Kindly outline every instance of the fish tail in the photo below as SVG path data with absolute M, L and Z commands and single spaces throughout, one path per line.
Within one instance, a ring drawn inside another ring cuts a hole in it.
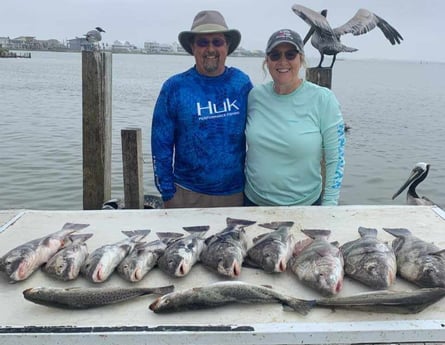
M 62 228 L 62 230 L 67 230 L 78 231 L 83 229 L 89 226 L 91 224 L 87 224 L 69 223 L 65 223 Z
M 248 226 L 256 223 L 256 221 L 252 221 L 243 219 L 238 219 L 227 217 L 226 220 L 227 225 L 230 226 L 240 225 L 244 226 Z
M 284 310 L 288 310 L 290 307 L 290 309 L 299 313 L 302 315 L 307 315 L 312 308 L 316 305 L 316 300 L 305 300 L 294 298 L 282 302 Z
M 377 229 L 373 228 L 369 228 L 360 226 L 358 229 L 358 231 L 361 237 L 368 236 L 377 237 Z
M 286 227 L 290 228 L 291 227 L 295 224 L 294 223 L 293 221 L 277 221 L 279 222 L 274 222 L 259 224 L 258 225 L 265 228 L 276 230 L 281 227 Z
M 166 245 L 168 245 L 180 238 L 184 237 L 185 236 L 181 233 L 173 232 L 157 232 L 156 234 L 160 240 L 161 241 Z
M 301 231 L 305 234 L 311 238 L 315 239 L 317 237 L 323 237 L 328 238 L 331 233 L 331 231 L 330 230 L 320 229 L 302 229 Z
M 147 294 L 156 294 L 163 295 L 174 291 L 174 285 L 169 285 L 167 286 L 158 287 L 154 288 L 150 288 L 148 292 L 147 290 Z
M 68 236 L 71 241 L 71 242 L 75 243 L 77 242 L 79 243 L 87 241 L 87 240 L 93 236 L 93 234 L 92 233 L 88 233 L 86 234 L 73 234 Z
M 152 231 L 149 229 L 142 229 L 138 230 L 123 230 L 122 233 L 131 238 L 132 237 L 140 236 L 140 240 L 146 237 Z
M 193 233 L 200 234 L 203 236 L 210 228 L 210 226 L 208 225 L 204 225 L 202 226 L 195 226 L 183 227 L 184 230 L 190 233 Z
M 408 229 L 404 228 L 383 228 L 383 230 L 387 232 L 396 237 L 400 237 L 402 238 L 407 237 L 411 235 L 411 233 Z

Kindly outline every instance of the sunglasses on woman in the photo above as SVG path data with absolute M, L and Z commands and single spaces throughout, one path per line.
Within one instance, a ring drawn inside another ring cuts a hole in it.
M 210 43 L 215 47 L 219 47 L 223 46 L 226 42 L 224 39 L 220 38 L 215 38 L 211 40 L 209 40 L 205 38 L 200 38 L 195 41 L 195 43 L 197 46 L 202 48 L 207 47 L 211 44 Z
M 284 52 L 274 51 L 273 51 L 267 54 L 271 61 L 275 62 L 280 60 L 281 59 L 283 54 L 288 61 L 290 61 L 294 60 L 297 56 L 299 52 L 296 50 L 289 50 Z

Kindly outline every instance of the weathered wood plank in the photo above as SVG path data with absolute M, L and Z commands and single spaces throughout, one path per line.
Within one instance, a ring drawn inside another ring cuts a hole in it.
M 142 134 L 140 128 L 129 128 L 121 130 L 122 153 L 123 169 L 124 191 L 125 208 L 132 209 L 144 209 L 143 177 L 143 164 L 142 141 Z
M 112 57 L 111 52 L 89 51 L 82 51 L 82 65 L 83 131 L 83 208 L 87 210 L 90 209 L 100 209 L 103 202 L 111 198 L 111 134 L 112 128 L 111 124 L 112 82 Z

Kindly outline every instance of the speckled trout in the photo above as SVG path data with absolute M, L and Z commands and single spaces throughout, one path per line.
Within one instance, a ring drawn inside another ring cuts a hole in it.
M 173 284 L 168 286 L 150 288 L 148 287 L 113 287 L 83 288 L 79 287 L 65 288 L 40 287 L 30 288 L 23 291 L 24 298 L 32 302 L 47 306 L 68 309 L 85 309 L 104 306 L 129 300 L 143 295 L 154 294 L 158 294 L 162 295 L 172 292 L 174 288 Z
M 181 291 L 169 293 L 156 299 L 149 307 L 154 313 L 163 313 L 219 307 L 230 304 L 255 304 L 278 303 L 303 315 L 306 315 L 315 303 L 315 301 L 298 299 L 284 294 L 265 286 L 255 285 L 238 281 L 222 281 L 205 286 L 193 288 Z

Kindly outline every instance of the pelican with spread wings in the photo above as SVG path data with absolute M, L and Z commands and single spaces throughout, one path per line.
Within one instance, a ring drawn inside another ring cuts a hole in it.
M 304 45 L 312 35 L 311 44 L 320 52 L 321 58 L 317 67 L 322 67 L 322 63 L 325 55 L 332 55 L 333 57 L 330 68 L 332 68 L 336 59 L 337 54 L 341 52 L 353 52 L 358 49 L 343 45 L 340 40 L 341 35 L 351 33 L 356 36 L 364 34 L 372 30 L 376 27 L 380 29 L 392 45 L 400 44 L 403 38 L 398 31 L 382 18 L 366 9 L 359 9 L 355 15 L 350 20 L 340 27 L 332 28 L 326 19 L 327 13 L 326 9 L 319 13 L 296 3 L 292 8 L 293 12 L 306 22 L 311 28 L 303 41 Z

